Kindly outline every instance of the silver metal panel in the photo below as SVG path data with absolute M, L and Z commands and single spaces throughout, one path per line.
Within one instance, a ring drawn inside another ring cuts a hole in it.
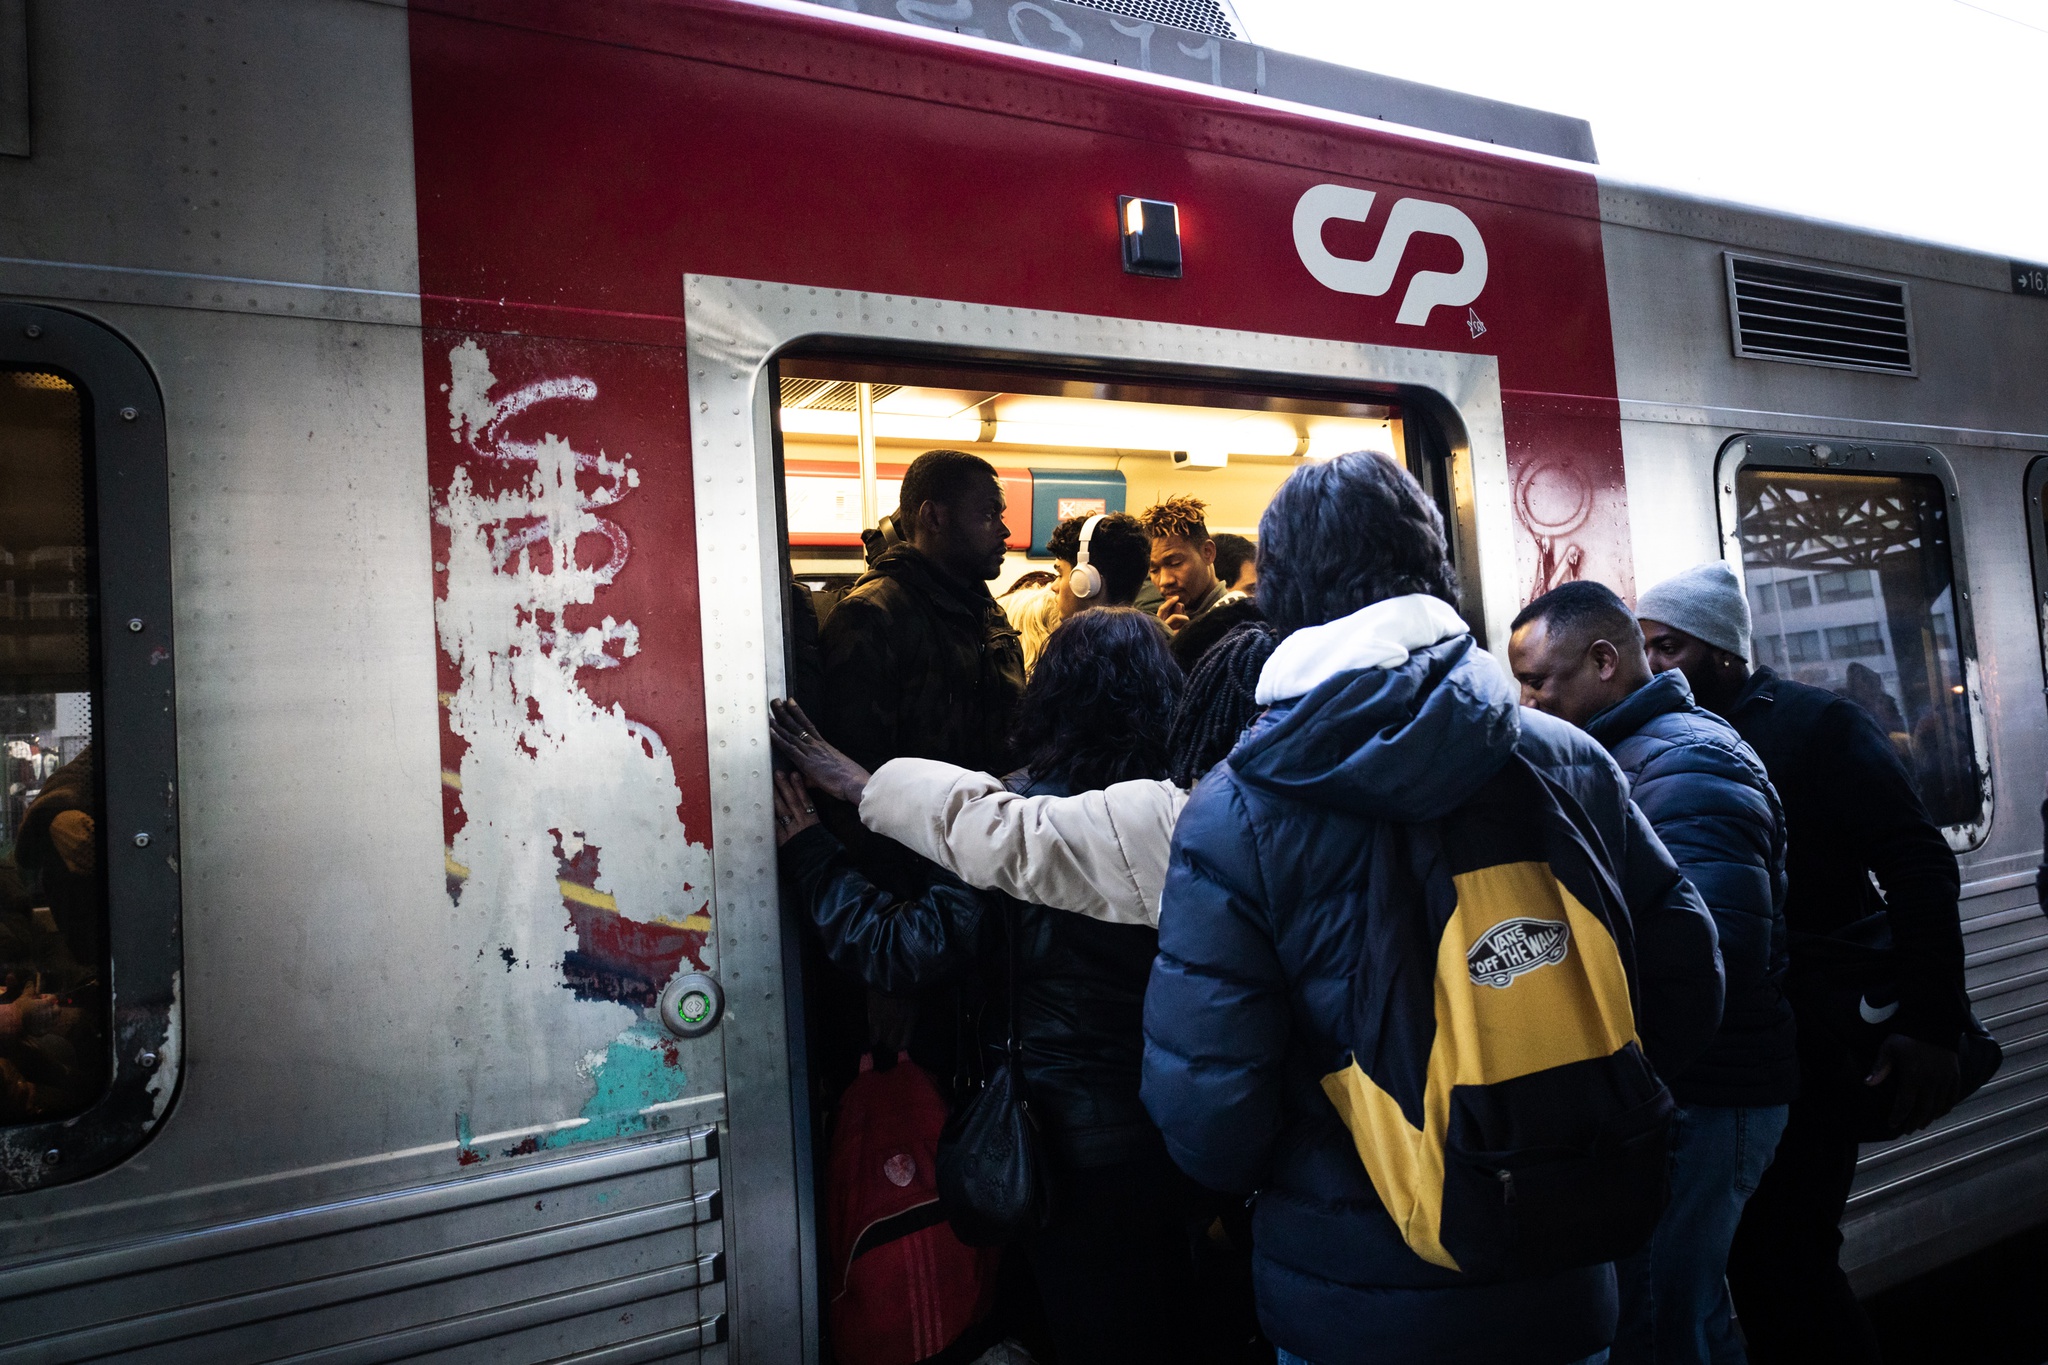
M 33 157 L 0 161 L 0 256 L 411 293 L 417 289 L 407 17 L 403 7 L 324 0 L 204 0 L 167 6 L 147 0 L 41 0 L 29 7 L 37 130 Z
M 1968 574 L 1995 813 L 1983 845 L 1962 855 L 1967 975 L 1976 1009 L 2010 1050 L 2005 1070 L 1979 1094 L 1926 1133 L 1868 1149 L 1845 1229 L 1844 1261 L 1863 1290 L 1874 1290 L 2048 1217 L 2041 1175 L 2048 1163 L 2048 936 L 2033 894 L 2032 871 L 2042 858 L 2037 810 L 2048 761 L 2048 727 L 2042 724 L 2043 659 L 2027 559 L 2028 509 L 2021 492 L 2028 460 L 2048 447 L 2048 399 L 2030 379 L 2048 365 L 2048 306 L 2011 294 L 2006 262 L 1806 220 L 1602 183 L 1602 210 L 1637 579 L 1645 584 L 1722 553 L 1714 458 L 1726 441 L 1749 432 L 1779 432 L 1839 440 L 1928 444 L 1940 451 L 1953 475 Z M 1740 360 L 1729 353 L 1724 251 L 1752 252 L 1911 280 L 1919 379 Z
M 707 1127 L 677 1139 L 586 1159 L 563 1161 L 132 1243 L 111 1251 L 0 1273 L 0 1363 L 27 1365 L 77 1360 L 230 1362 L 285 1360 L 323 1365 L 362 1365 L 431 1353 L 438 1359 L 551 1360 L 576 1351 L 672 1336 L 722 1312 L 722 1256 L 715 1130 Z
M 1847 422 L 2020 433 L 2048 433 L 2048 391 L 2032 379 L 2048 368 L 2048 302 L 2012 294 L 2007 262 L 1752 209 L 1690 201 L 1601 180 L 1600 197 L 1619 396 L 1625 404 L 1793 415 Z M 1730 353 L 1724 251 L 1903 279 L 1911 284 L 1917 378 L 1742 359 Z M 1767 430 L 1805 430 L 1759 420 Z M 1877 438 L 1859 427 L 1855 436 Z
M 808 1212 L 797 1207 L 789 1112 L 791 1098 L 771 807 L 766 701 L 783 689 L 781 573 L 767 365 L 774 353 L 806 335 L 962 347 L 974 352 L 1202 367 L 1283 377 L 1418 385 L 1443 395 L 1464 423 L 1468 448 L 1459 462 L 1470 471 L 1486 618 L 1500 634 L 1515 610 L 1508 476 L 1495 358 L 794 285 L 691 275 L 684 280 L 713 804 L 718 813 L 715 893 L 721 967 L 731 1004 L 724 1035 L 733 1147 L 730 1160 L 733 1339 L 742 1359 L 771 1359 L 770 1341 L 788 1341 L 816 1255 L 806 1244 Z
M 32 159 L 0 162 L 0 291 L 90 313 L 124 335 L 155 369 L 164 397 L 169 462 L 186 937 L 184 1090 L 161 1131 L 134 1159 L 83 1184 L 0 1200 L 0 1359 L 254 1360 L 347 1346 L 327 1359 L 669 1359 L 721 1337 L 724 1283 L 704 1283 L 703 1257 L 723 1249 L 708 1194 L 719 1182 L 699 1143 L 664 1137 L 724 1117 L 720 1038 L 676 1045 L 690 1084 L 679 1098 L 631 1116 L 649 1128 L 623 1149 L 589 1116 L 598 1054 L 636 1012 L 572 996 L 544 958 L 528 967 L 499 960 L 500 918 L 558 927 L 561 908 L 451 903 L 443 854 L 430 494 L 418 300 L 406 12 L 399 6 L 336 0 L 203 0 L 189 5 L 48 0 L 33 7 L 39 137 Z
M 1624 182 L 1602 175 L 1600 187 L 1601 217 L 1609 227 L 1634 229 L 1664 235 L 1882 274 L 1903 274 L 2005 292 L 2010 290 L 2009 262 L 1966 249 L 1740 203 L 1687 196 L 1679 192 Z M 1640 305 L 1654 309 L 1657 300 L 1639 295 Z

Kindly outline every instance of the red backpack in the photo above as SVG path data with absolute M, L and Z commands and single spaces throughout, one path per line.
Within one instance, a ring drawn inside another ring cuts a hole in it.
M 948 1109 L 930 1077 L 905 1054 L 888 1071 L 874 1071 L 871 1057 L 863 1056 L 860 1073 L 841 1100 L 828 1155 L 827 1218 L 829 1319 L 834 1352 L 843 1365 L 912 1365 L 942 1351 L 988 1311 L 993 1298 L 1000 1248 L 969 1248 L 956 1237 L 940 1206 L 936 1180 L 936 1148 Z

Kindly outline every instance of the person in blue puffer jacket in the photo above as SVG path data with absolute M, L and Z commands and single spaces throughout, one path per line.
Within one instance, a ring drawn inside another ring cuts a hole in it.
M 1713 919 L 1637 809 L 1611 756 L 1575 727 L 1522 708 L 1508 673 L 1478 647 L 1457 612 L 1440 517 L 1412 478 L 1390 460 L 1364 452 L 1297 469 L 1266 509 L 1258 539 L 1261 608 L 1284 637 L 1259 675 L 1260 719 L 1193 791 L 1175 826 L 1159 917 L 1159 948 L 1146 998 L 1142 1097 L 1180 1168 L 1211 1189 L 1255 1193 L 1254 1269 L 1261 1325 L 1287 1365 L 1556 1365 L 1602 1358 L 1617 1321 L 1612 1267 L 1572 1267 L 1527 1279 L 1487 1280 L 1430 1264 L 1410 1249 L 1377 1195 L 1351 1136 L 1318 1083 L 1319 1065 L 1337 1047 L 1349 983 L 1364 943 L 1374 835 L 1381 821 L 1425 822 L 1451 813 L 1518 752 L 1573 796 L 1588 816 L 1632 922 L 1638 968 L 1637 1025 L 1647 1056 L 1662 1075 L 1683 1071 L 1710 1045 L 1720 1020 L 1722 985 Z
M 1564 584 L 1530 603 L 1511 624 L 1510 661 L 1527 705 L 1583 727 L 1609 750 L 1631 783 L 1632 797 L 1715 916 L 1727 987 L 1721 1027 L 1710 1048 L 1689 1066 L 1664 1078 L 1682 1106 L 1675 1145 L 1671 1198 L 1650 1248 L 1618 1265 L 1622 1312 L 1612 1365 L 1727 1365 L 1744 1360 L 1725 1281 L 1729 1250 L 1745 1206 L 1775 1154 L 1800 1082 L 1794 1020 L 1783 986 L 1787 963 L 1785 813 L 1761 761 L 1729 723 L 1696 705 L 1683 672 L 1651 673 L 1642 630 L 1633 612 L 1604 584 L 1582 581 Z

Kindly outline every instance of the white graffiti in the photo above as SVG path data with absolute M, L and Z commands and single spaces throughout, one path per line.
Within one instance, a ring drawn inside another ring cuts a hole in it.
M 1451 205 L 1415 198 L 1402 198 L 1393 205 L 1373 256 L 1365 261 L 1330 253 L 1322 238 L 1324 226 L 1332 220 L 1367 221 L 1376 192 L 1335 184 L 1320 184 L 1304 192 L 1293 213 L 1293 235 L 1298 254 L 1312 277 L 1334 291 L 1376 297 L 1389 292 L 1410 239 L 1417 234 L 1435 234 L 1457 241 L 1464 256 L 1457 272 L 1419 271 L 1411 279 L 1396 318 L 1398 325 L 1425 325 L 1431 310 L 1438 306 L 1464 307 L 1477 299 L 1485 285 L 1489 268 L 1486 248 L 1477 227 L 1466 214 Z
M 597 384 L 580 377 L 547 378 L 496 397 L 488 355 L 473 339 L 450 351 L 449 434 L 475 462 L 457 464 L 434 511 L 448 535 L 444 594 L 436 608 L 438 639 L 461 676 L 447 707 L 451 728 L 467 745 L 458 777 L 466 823 L 449 849 L 449 860 L 466 879 L 462 897 L 503 912 L 508 932 L 530 934 L 518 952 L 546 962 L 572 941 L 562 930 L 557 850 L 571 857 L 586 843 L 599 848 L 598 886 L 630 918 L 679 924 L 709 901 L 710 850 L 688 838 L 678 813 L 680 795 L 674 764 L 660 736 L 616 705 L 602 710 L 578 682 L 583 670 L 616 668 L 640 651 L 638 626 L 609 617 L 577 631 L 563 625 L 566 610 L 589 606 L 626 564 L 631 548 L 625 530 L 601 514 L 640 484 L 630 457 L 580 451 L 552 432 L 524 441 L 507 433 L 514 419 L 552 404 L 596 400 Z

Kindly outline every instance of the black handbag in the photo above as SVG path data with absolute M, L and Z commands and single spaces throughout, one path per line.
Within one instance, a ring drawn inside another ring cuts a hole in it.
M 1046 1227 L 1051 1217 L 1052 1197 L 1042 1142 L 1023 1079 L 1017 1035 L 1016 927 L 1014 909 L 1005 918 L 1008 964 L 1007 1037 L 1002 1057 L 973 1098 L 950 1117 L 938 1140 L 936 1174 L 940 1202 L 958 1238 L 969 1246 L 994 1246 Z
M 1824 1074 L 1817 1078 L 1851 1105 L 1859 1141 L 1886 1141 L 1903 1135 L 1889 1123 L 1897 1080 L 1873 1087 L 1865 1084 L 1898 1009 L 1896 954 L 1887 916 L 1880 911 L 1825 935 L 1793 934 L 1794 969 L 1788 987 L 1802 1030 L 1814 1030 L 1822 1037 L 1804 1039 L 1801 1050 L 1811 1068 L 1819 1058 Z M 2002 1049 L 1982 1023 L 1969 1012 L 1958 1041 L 1960 1082 L 1957 1105 L 1971 1096 L 1995 1074 L 2003 1062 Z M 1822 1038 L 1833 1046 L 1815 1047 Z

